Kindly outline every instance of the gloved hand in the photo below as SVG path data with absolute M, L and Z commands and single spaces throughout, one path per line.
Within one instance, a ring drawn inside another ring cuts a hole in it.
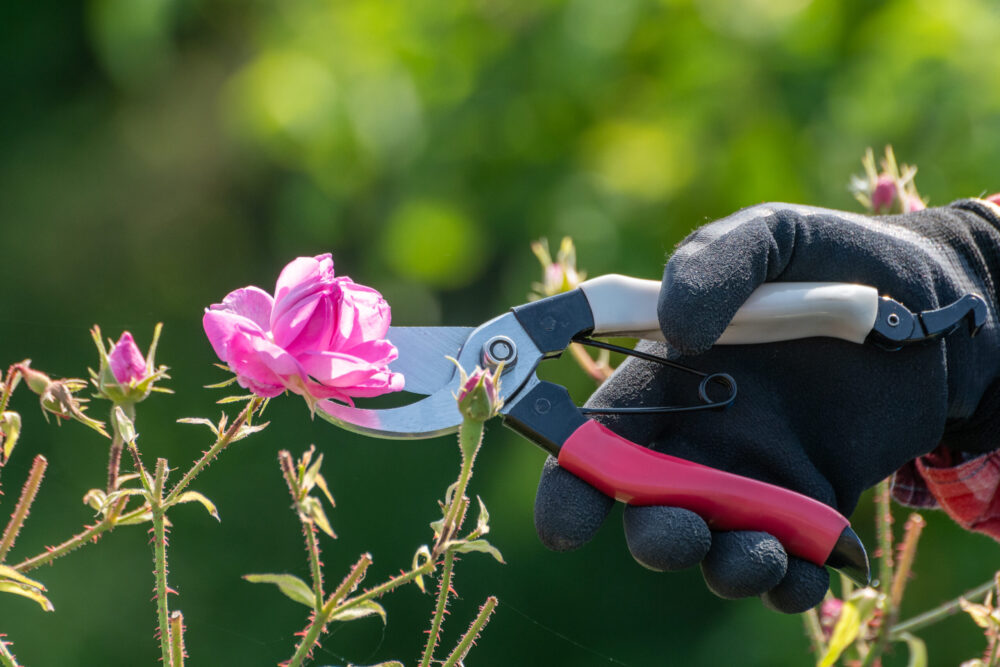
M 740 388 L 735 403 L 725 410 L 668 414 L 603 416 L 600 421 L 630 440 L 679 457 L 798 491 L 850 515 L 861 493 L 910 460 L 942 444 L 967 451 L 987 451 L 998 447 L 995 434 L 1000 423 L 1000 348 L 995 279 L 1000 279 L 1000 210 L 978 200 L 962 200 L 949 206 L 896 216 L 870 217 L 811 207 L 781 204 L 757 205 L 700 228 L 680 244 L 665 268 L 658 313 L 667 345 L 643 342 L 642 349 L 673 357 L 701 371 L 731 373 Z M 915 312 L 945 306 L 970 293 L 980 294 L 989 304 L 989 318 L 974 339 L 964 326 L 942 339 L 893 351 L 823 337 L 773 344 L 711 347 L 748 296 L 762 283 L 773 281 L 827 281 L 868 284 Z M 653 570 L 677 570 L 700 563 L 707 586 L 725 599 L 760 595 L 768 606 L 789 613 L 803 612 L 820 602 L 830 582 L 826 569 L 787 555 L 778 541 L 769 534 L 741 531 L 711 533 L 699 516 L 680 508 L 627 506 L 624 510 L 625 536 L 636 561 Z M 542 543 L 555 550 L 572 550 L 592 539 L 614 502 L 548 459 L 536 495 L 535 524 Z M 696 390 L 685 373 L 630 357 L 594 395 L 588 405 L 599 407 L 681 405 L 696 402 Z

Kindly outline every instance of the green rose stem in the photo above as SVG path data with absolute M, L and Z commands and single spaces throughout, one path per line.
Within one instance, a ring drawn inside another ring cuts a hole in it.
M 371 556 L 365 553 L 338 588 L 333 592 L 315 615 L 314 619 L 306 631 L 294 654 L 287 664 L 287 667 L 300 667 L 307 658 L 323 632 L 325 625 L 337 616 L 365 602 L 382 596 L 400 586 L 423 576 L 431 574 L 436 566 L 431 560 L 403 574 L 396 576 L 356 597 L 342 601 L 357 585 L 371 561 Z
M 107 518 L 91 526 L 84 526 L 84 530 L 56 546 L 49 548 L 44 552 L 20 562 L 12 567 L 17 571 L 25 573 L 47 564 L 83 546 L 96 542 L 98 538 L 115 527 L 116 523 L 115 517 L 119 517 L 123 520 L 142 513 L 146 510 L 142 508 L 125 515 L 119 515 L 127 501 L 128 497 L 122 497 L 109 512 Z
M 962 601 L 975 602 L 984 598 L 996 585 L 996 581 L 992 579 L 978 586 L 967 591 L 958 597 L 900 623 L 893 627 L 890 632 L 890 638 L 894 640 L 900 639 L 902 634 L 919 630 L 939 622 L 960 611 Z
M 114 415 L 115 409 L 120 407 L 131 422 L 135 421 L 135 407 L 133 403 L 112 403 L 111 416 L 109 420 L 112 425 L 112 441 L 109 450 L 108 477 L 106 493 L 111 494 L 117 487 L 120 471 L 121 457 L 124 444 L 124 440 L 121 433 Z
M 2 636 L 0 636 L 0 664 L 4 667 L 19 667 L 19 663 L 17 662 L 16 658 L 10 650 L 7 642 L 4 641 Z
M 462 458 L 460 474 L 446 509 L 440 533 L 434 547 L 431 560 L 435 560 L 444 550 L 444 558 L 438 590 L 436 606 L 427 640 L 419 667 L 428 667 L 433 659 L 433 653 L 439 642 L 441 626 L 447 605 L 448 597 L 452 590 L 451 583 L 454 561 L 454 552 L 447 549 L 446 544 L 451 537 L 457 533 L 463 520 L 468 501 L 465 496 L 465 491 L 472 474 L 474 461 L 482 442 L 485 421 L 466 415 L 459 429 L 458 437 Z
M 321 608 L 324 596 L 320 549 L 317 537 L 317 528 L 314 521 L 310 517 L 301 507 L 302 490 L 300 488 L 295 463 L 290 452 L 284 450 L 279 452 L 279 464 L 297 512 L 304 533 L 313 587 L 314 600 L 314 608 Z
M 153 486 L 150 500 L 153 528 L 154 560 L 155 570 L 154 570 L 160 645 L 163 665 L 174 665 L 171 654 L 171 643 L 168 602 L 167 567 L 166 547 L 167 543 L 167 534 L 165 516 L 166 507 L 164 501 L 163 492 L 168 470 L 166 459 L 158 458 L 153 478 Z
M 28 515 L 39 488 L 47 466 L 47 459 L 41 455 L 36 455 L 20 496 L 9 521 L 0 540 L 0 564 L 4 561 L 15 541 Z
M 183 621 L 183 614 L 179 611 L 174 611 L 170 617 L 170 627 L 171 649 L 173 660 L 171 667 L 184 667 L 185 649 L 183 639 L 184 626 Z
M 488 621 L 494 610 L 498 601 L 495 596 L 489 596 L 481 607 L 477 616 L 470 625 L 470 626 L 457 645 L 455 649 L 445 662 L 443 667 L 455 667 L 461 664 Z
M 218 437 L 216 441 L 203 455 L 185 474 L 169 493 L 164 501 L 166 505 L 173 504 L 179 496 L 186 488 L 219 454 L 224 449 L 235 439 L 241 429 L 250 419 L 253 413 L 264 403 L 265 399 L 258 397 L 253 397 L 235 419 L 231 425 Z
M 890 502 L 891 498 L 890 481 L 886 478 L 877 485 L 874 497 L 876 512 L 876 529 L 879 548 L 879 577 L 884 592 L 893 580 L 893 534 L 892 529 L 893 519 Z

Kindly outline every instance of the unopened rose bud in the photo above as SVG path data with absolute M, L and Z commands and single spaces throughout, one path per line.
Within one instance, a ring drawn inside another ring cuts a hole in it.
M 492 372 L 477 367 L 470 376 L 465 376 L 464 371 L 462 383 L 456 398 L 461 413 L 467 418 L 482 422 L 487 420 L 496 415 L 502 404 L 498 394 L 499 380 Z
M 892 176 L 885 174 L 881 174 L 878 178 L 871 194 L 871 204 L 874 212 L 879 213 L 887 212 L 891 209 L 896 198 L 896 184 L 895 180 Z
M 576 263 L 576 253 L 574 244 L 571 237 L 563 237 L 554 262 L 551 256 L 546 238 L 531 244 L 532 250 L 541 263 L 543 271 L 542 282 L 532 284 L 534 292 L 529 296 L 536 299 L 555 295 L 575 289 L 586 278 L 586 274 L 577 270 Z
M 118 383 L 124 385 L 141 381 L 147 374 L 146 361 L 135 342 L 130 332 L 126 331 L 121 336 L 119 340 L 110 350 L 108 354 L 109 366 Z
M 166 366 L 155 369 L 153 357 L 160 331 L 159 324 L 155 330 L 149 353 L 145 358 L 130 332 L 123 332 L 117 343 L 112 343 L 109 351 L 105 349 L 99 327 L 94 327 L 91 332 L 99 353 L 100 367 L 98 372 L 91 371 L 92 380 L 101 396 L 118 404 L 139 402 L 145 399 L 154 388 L 155 381 L 166 378 Z
M 27 360 L 15 365 L 15 369 L 19 372 L 32 392 L 41 395 L 47 390 L 52 381 L 50 377 L 44 373 L 31 368 L 30 365 L 30 360 Z

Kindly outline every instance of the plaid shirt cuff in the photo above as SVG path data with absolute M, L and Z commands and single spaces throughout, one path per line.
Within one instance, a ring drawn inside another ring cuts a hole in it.
M 984 533 L 1000 542 L 1000 450 L 978 456 L 939 448 L 908 463 L 895 473 L 892 480 L 892 496 L 903 505 L 918 508 L 941 508 L 960 525 L 968 530 Z

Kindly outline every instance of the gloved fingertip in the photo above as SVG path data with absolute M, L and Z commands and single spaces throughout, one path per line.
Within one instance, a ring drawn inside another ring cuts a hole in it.
M 535 502 L 534 517 L 536 531 L 540 540 L 546 547 L 555 551 L 568 551 L 578 548 L 592 539 L 614 505 L 614 500 L 560 467 L 554 457 L 548 457 L 542 471 Z
M 711 534 L 705 522 L 696 513 L 680 508 L 656 506 L 626 506 L 623 515 L 624 530 L 629 550 L 636 561 L 648 569 L 656 571 L 677 571 L 696 565 L 705 557 L 711 545 Z
M 785 576 L 788 564 L 787 554 L 779 541 L 767 533 L 750 531 L 713 532 L 712 546 L 702 563 L 702 573 L 707 586 L 714 594 L 726 599 L 733 599 L 761 595 L 777 586 Z
M 774 611 L 790 614 L 803 613 L 821 603 L 829 587 L 829 571 L 824 567 L 818 566 L 798 558 L 789 557 L 786 576 L 777 586 L 761 596 L 763 604 Z

